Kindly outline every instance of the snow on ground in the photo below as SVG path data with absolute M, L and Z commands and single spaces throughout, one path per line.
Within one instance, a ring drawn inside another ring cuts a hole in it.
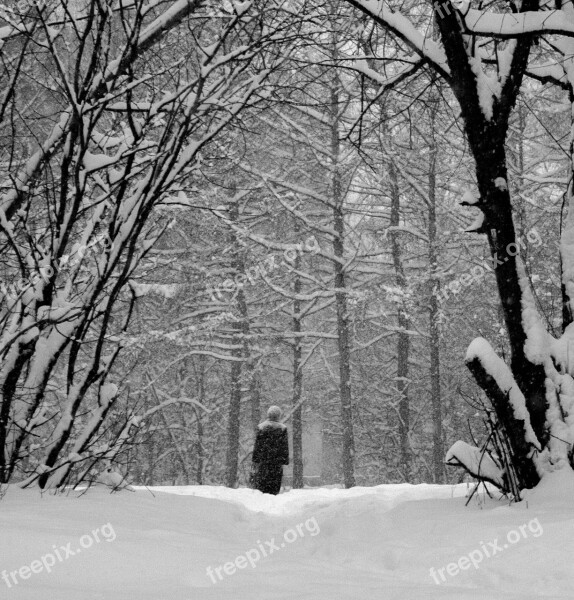
M 535 490 L 528 492 L 524 501 L 510 506 L 505 500 L 474 500 L 465 508 L 466 486 L 392 485 L 347 490 L 322 488 L 292 491 L 273 497 L 250 490 L 205 486 L 141 488 L 112 494 L 104 487 L 57 496 L 9 487 L 0 508 L 0 600 L 348 600 L 489 600 L 574 599 L 574 473 L 565 470 L 551 475 Z
M 315 488 L 302 490 L 291 490 L 276 497 L 260 493 L 249 488 L 232 489 L 222 486 L 155 486 L 152 490 L 181 495 L 191 495 L 220 500 L 242 505 L 252 511 L 285 516 L 299 513 L 303 509 L 309 507 L 317 508 L 329 506 L 336 502 L 345 502 L 368 495 L 376 494 L 378 507 L 389 510 L 402 502 L 409 500 L 420 500 L 432 498 L 451 498 L 455 496 L 464 497 L 468 489 L 466 484 L 455 486 L 432 485 L 388 484 L 375 487 L 357 487 L 350 489 L 343 489 L 336 486 Z

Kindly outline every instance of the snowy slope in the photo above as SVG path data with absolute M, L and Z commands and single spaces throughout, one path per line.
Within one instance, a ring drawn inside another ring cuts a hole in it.
M 205 486 L 142 489 L 111 494 L 104 488 L 94 489 L 83 495 L 54 496 L 10 487 L 0 506 L 0 566 L 12 587 L 0 578 L 0 600 L 46 600 L 278 600 L 423 600 L 427 599 L 486 600 L 574 599 L 574 476 L 570 471 L 554 474 L 517 506 L 494 500 L 464 506 L 466 486 L 392 485 L 344 490 L 323 488 L 283 493 L 276 498 L 245 489 L 234 490 Z M 40 559 L 59 550 L 61 556 L 48 574 Z M 447 564 L 457 562 L 464 568 L 451 576 L 446 570 Z M 63 557 L 66 545 L 75 554 Z M 488 559 L 482 549 L 497 553 Z M 478 568 L 473 567 L 468 557 L 473 556 Z M 439 584 L 429 574 L 432 567 Z M 18 584 L 9 578 L 14 571 Z M 92 533 L 99 530 L 97 542 Z

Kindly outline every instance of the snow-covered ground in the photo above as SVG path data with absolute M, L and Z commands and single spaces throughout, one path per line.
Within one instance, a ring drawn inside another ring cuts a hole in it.
M 231 490 L 217 486 L 139 489 L 110 494 L 106 488 L 94 488 L 82 495 L 57 496 L 9 487 L 0 507 L 0 599 L 13 600 L 280 600 L 423 600 L 427 599 L 486 600 L 574 599 L 574 473 L 564 471 L 551 475 L 519 505 L 496 500 L 476 501 L 476 497 L 465 507 L 466 486 L 392 485 L 347 490 L 322 488 L 288 492 L 274 498 L 248 489 Z

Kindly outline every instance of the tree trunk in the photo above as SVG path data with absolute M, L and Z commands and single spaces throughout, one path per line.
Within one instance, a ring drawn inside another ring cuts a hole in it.
M 574 90 L 571 83 L 569 90 L 569 96 L 571 107 L 570 119 L 571 131 L 569 145 L 569 154 L 568 183 L 566 193 L 565 202 L 567 213 L 561 215 L 560 248 L 561 285 L 562 307 L 562 333 L 574 320 L 574 295 L 573 264 L 568 247 L 574 245 Z M 570 68 L 567 73 L 572 73 Z
M 399 401 L 398 411 L 399 419 L 400 463 L 404 481 L 409 482 L 411 468 L 411 455 L 409 435 L 410 425 L 410 412 L 408 388 L 409 382 L 409 362 L 410 340 L 407 332 L 410 328 L 405 296 L 406 292 L 406 281 L 402 259 L 402 253 L 399 241 L 399 233 L 391 228 L 390 236 L 392 257 L 395 271 L 395 279 L 397 287 L 403 292 L 397 307 L 398 335 L 397 340 L 397 374 L 396 378 Z M 391 161 L 388 166 L 389 171 L 391 200 L 390 227 L 395 229 L 400 223 L 400 193 L 397 174 L 394 166 Z
M 194 411 L 196 419 L 197 429 L 197 446 L 196 480 L 198 485 L 203 485 L 204 457 L 204 428 L 203 430 L 202 412 L 194 405 Z M 202 406 L 205 406 L 205 378 L 206 374 L 205 365 L 205 356 L 200 355 L 198 358 L 199 365 L 198 382 L 198 399 Z
M 227 433 L 226 475 L 226 486 L 233 488 L 237 486 L 238 470 L 238 463 L 240 432 L 241 385 L 241 381 L 242 363 L 238 360 L 233 360 L 231 367 L 231 383 Z M 233 356 L 237 359 L 241 359 L 242 351 L 240 348 L 233 351 Z M 239 334 L 241 330 L 242 324 L 238 322 L 231 325 Z
M 301 255 L 297 252 L 294 267 L 294 290 L 293 313 L 293 331 L 295 335 L 293 349 L 293 389 L 292 402 L 294 407 L 294 411 L 292 417 L 292 441 L 293 463 L 293 489 L 302 489 L 304 485 L 303 451 L 302 434 L 302 384 L 303 380 L 302 365 L 302 341 L 300 335 L 302 330 L 301 307 L 301 301 L 298 296 L 301 292 L 301 279 L 298 273 L 301 267 Z
M 508 181 L 505 147 L 510 114 L 515 104 L 528 61 L 534 37 L 526 35 L 517 39 L 506 77 L 497 98 L 492 98 L 489 115 L 480 99 L 477 81 L 468 53 L 469 42 L 461 28 L 458 12 L 450 10 L 450 2 L 441 0 L 433 5 L 450 72 L 450 83 L 460 105 L 469 145 L 475 161 L 480 200 L 475 206 L 483 211 L 484 220 L 479 232 L 487 235 L 511 350 L 510 367 L 517 385 L 524 396 L 532 427 L 543 447 L 549 439 L 545 427 L 546 400 L 545 395 L 545 375 L 543 365 L 533 365 L 525 356 L 526 334 L 523 323 L 522 294 L 515 250 L 517 246 Z M 489 397 L 507 434 L 518 465 L 522 466 L 519 471 L 520 485 L 530 487 L 539 481 L 532 462 L 530 447 L 525 443 L 523 430 L 514 426 L 502 392 L 490 378 L 482 377 L 472 361 L 469 366 L 478 383 Z M 525 0 L 520 7 L 520 11 L 537 10 L 537 0 Z
M 444 451 L 442 421 L 443 422 L 440 377 L 440 339 L 438 299 L 434 292 L 435 284 L 438 280 L 437 274 L 438 268 L 437 236 L 436 195 L 436 163 L 437 147 L 435 137 L 436 115 L 438 108 L 438 97 L 430 97 L 429 101 L 430 105 L 430 139 L 428 177 L 428 198 L 429 202 L 428 219 L 428 249 L 430 277 L 429 319 L 430 333 L 429 339 L 430 353 L 430 373 L 433 434 L 433 477 L 435 483 L 443 483 L 445 478 Z M 434 89 L 430 92 L 434 96 Z
M 236 304 L 241 319 L 232 323 L 231 328 L 235 331 L 232 337 L 234 348 L 232 354 L 234 360 L 231 367 L 231 384 L 228 420 L 228 431 L 226 465 L 226 485 L 233 488 L 237 486 L 238 476 L 240 438 L 240 422 L 242 387 L 242 364 L 248 357 L 249 350 L 247 345 L 248 341 L 249 328 L 246 299 L 243 287 L 239 286 L 236 290 Z M 234 249 L 233 268 L 233 274 L 245 274 L 245 264 L 242 250 L 236 235 L 232 230 L 230 237 Z M 239 216 L 239 209 L 236 201 L 230 207 L 229 213 L 231 221 L 237 221 Z
M 249 364 L 248 375 L 250 395 L 251 415 L 253 429 L 256 434 L 258 426 L 261 421 L 261 377 L 253 360 Z M 251 351 L 248 346 L 248 351 Z
M 339 121 L 338 115 L 339 105 L 339 92 L 334 86 L 331 90 L 331 120 L 332 200 L 333 204 L 334 232 L 333 243 L 335 279 L 335 293 L 337 320 L 339 362 L 341 415 L 343 436 L 342 459 L 344 482 L 346 489 L 355 486 L 354 467 L 354 441 L 352 408 L 349 319 L 347 303 L 347 293 L 344 248 L 345 232 L 343 203 L 344 199 L 340 160 Z M 338 80 L 333 85 L 338 85 Z
M 502 392 L 493 378 L 483 367 L 479 360 L 475 359 L 466 363 L 478 384 L 490 399 L 495 410 L 498 420 L 503 426 L 510 443 L 512 458 L 512 464 L 523 487 L 534 487 L 540 480 L 534 464 L 530 457 L 532 447 L 525 439 L 523 422 L 515 418 L 514 411 L 508 400 L 508 395 Z
M 545 373 L 542 365 L 534 365 L 526 358 L 525 351 L 526 334 L 522 320 L 522 291 L 520 286 L 516 255 L 513 254 L 516 246 L 516 236 L 512 215 L 511 200 L 507 184 L 507 172 L 504 142 L 500 141 L 474 149 L 477 166 L 477 177 L 481 200 L 481 207 L 485 216 L 486 231 L 493 260 L 495 275 L 502 305 L 511 348 L 510 366 L 518 386 L 525 397 L 533 430 L 542 444 L 546 443 L 545 418 L 547 405 L 545 395 Z

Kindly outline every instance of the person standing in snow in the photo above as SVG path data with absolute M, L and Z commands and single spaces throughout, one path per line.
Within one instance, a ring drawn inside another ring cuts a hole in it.
M 258 427 L 252 459 L 253 486 L 261 492 L 276 495 L 280 492 L 283 473 L 283 465 L 289 465 L 289 449 L 287 427 L 279 421 L 283 413 L 278 406 L 271 406 L 267 413 L 267 420 L 261 423 Z

